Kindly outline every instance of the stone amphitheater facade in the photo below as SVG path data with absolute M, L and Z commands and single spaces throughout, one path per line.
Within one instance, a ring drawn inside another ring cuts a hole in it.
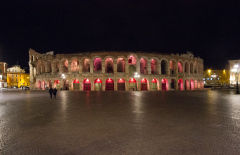
M 50 87 L 56 87 L 63 90 L 90 90 L 94 91 L 103 90 L 179 90 L 188 90 L 203 89 L 203 60 L 189 52 L 186 54 L 164 54 L 144 52 L 115 52 L 108 51 L 79 53 L 79 54 L 55 54 L 52 52 L 41 54 L 30 48 L 29 53 L 30 81 L 30 88 L 42 90 L 47 89 Z

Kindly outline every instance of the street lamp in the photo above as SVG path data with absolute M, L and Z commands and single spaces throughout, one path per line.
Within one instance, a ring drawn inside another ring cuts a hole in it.
M 238 82 L 238 78 L 239 66 L 237 63 L 235 66 L 234 64 L 234 69 L 231 70 L 233 73 L 234 71 L 237 79 L 236 86 L 236 94 L 239 94 Z

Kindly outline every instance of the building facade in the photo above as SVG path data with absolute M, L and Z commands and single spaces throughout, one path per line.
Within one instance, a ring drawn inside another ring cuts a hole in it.
M 19 65 L 15 65 L 7 69 L 7 77 L 8 87 L 12 87 L 17 86 L 18 88 L 22 86 L 29 86 L 30 84 L 30 78 L 28 73 L 25 73 L 25 70 L 20 68 L 20 66 Z
M 203 59 L 196 57 L 191 53 L 183 54 L 164 54 L 135 52 L 94 52 L 74 54 L 60 54 L 54 55 L 52 51 L 45 54 L 41 54 L 31 49 L 30 48 L 29 53 L 30 83 L 30 88 L 42 90 L 52 87 L 57 87 L 58 89 L 69 90 L 93 90 L 97 91 L 102 90 L 186 90 L 203 89 Z
M 230 73 L 230 84 L 232 85 L 236 85 L 237 81 L 237 79 L 239 84 L 239 79 L 240 65 L 240 59 L 238 60 L 229 60 L 228 63 L 229 61 Z
M 230 71 L 228 70 L 213 70 L 209 69 L 204 71 L 204 76 L 203 80 L 205 85 L 226 85 L 226 86 L 230 84 Z
M 7 65 L 9 65 L 5 62 L 0 62 L 0 88 L 7 88 Z

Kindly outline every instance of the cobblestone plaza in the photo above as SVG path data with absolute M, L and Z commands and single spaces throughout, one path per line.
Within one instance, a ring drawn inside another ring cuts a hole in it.
M 240 110 L 239 95 L 235 95 L 234 91 L 224 90 L 206 90 L 184 91 L 79 91 L 59 91 L 56 99 L 50 99 L 47 91 L 30 90 L 30 91 L 11 89 L 1 89 L 0 94 L 0 154 L 5 154 L 9 155 L 16 154 L 35 154 L 33 155 L 54 154 L 118 154 L 194 154 L 240 154 Z

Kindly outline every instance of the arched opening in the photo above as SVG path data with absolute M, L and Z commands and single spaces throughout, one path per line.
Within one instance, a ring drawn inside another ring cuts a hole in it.
M 193 63 L 190 63 L 190 73 L 193 73 Z
M 136 65 L 137 61 L 135 57 L 132 55 L 131 56 L 130 55 L 128 59 L 129 69 L 129 73 L 130 75 L 135 74 L 136 70 Z
M 132 91 L 137 90 L 137 81 L 133 78 L 132 77 L 129 81 L 129 90 L 134 90 Z
M 48 72 L 48 73 L 52 72 L 51 62 L 49 61 L 47 61 L 47 65 L 46 72 Z
M 85 72 L 90 72 L 90 60 L 88 59 L 84 59 L 83 62 L 82 71 Z
M 102 70 L 102 60 L 99 58 L 95 58 L 93 64 L 94 62 L 93 66 L 94 64 L 94 72 L 101 72 Z
M 176 80 L 172 79 L 171 78 L 170 89 L 174 89 L 173 90 L 175 89 L 175 81 Z
M 67 80 L 63 80 L 63 85 L 62 89 L 65 90 L 69 90 L 69 81 Z
M 79 90 L 80 89 L 80 85 L 79 80 L 75 79 L 73 81 L 73 90 Z
M 195 80 L 195 89 L 199 88 L 198 87 L 198 82 L 199 81 Z
M 117 83 L 118 89 L 119 90 L 125 90 L 125 80 L 120 78 Z
M 184 62 L 180 61 L 178 63 L 178 73 L 182 73 L 183 71 L 183 63 Z
M 152 86 L 151 90 L 158 90 L 158 80 L 157 79 L 153 79 L 152 82 Z
M 189 90 L 189 81 L 187 80 L 185 80 L 185 90 Z
M 91 83 L 89 79 L 85 79 L 83 82 L 83 89 L 84 91 L 88 91 L 91 90 Z
M 166 79 L 162 79 L 162 90 L 168 90 L 168 80 Z
M 55 88 L 59 89 L 60 87 L 60 81 L 59 80 L 55 80 L 54 83 L 54 88 Z
M 162 60 L 161 63 L 161 74 L 167 74 L 167 64 L 166 60 Z
M 117 61 L 117 72 L 125 72 L 125 62 L 123 58 L 118 58 Z
M 38 88 L 41 89 L 41 81 L 39 79 Z
M 73 59 L 71 63 L 71 71 L 74 72 L 79 72 L 79 61 L 77 59 Z
M 144 77 L 141 81 L 141 90 L 148 90 L 147 83 L 147 81 Z
M 171 60 L 170 63 L 170 74 L 176 74 L 176 61 L 175 60 Z
M 105 61 L 105 73 L 113 73 L 113 59 L 111 58 L 107 58 Z
M 54 67 L 53 69 L 54 73 L 58 73 L 59 71 L 59 61 L 55 61 L 54 64 L 53 68 Z
M 63 74 L 64 73 L 68 73 L 68 60 L 64 59 L 66 60 L 63 60 L 62 64 L 63 62 L 62 69 Z
M 101 79 L 95 79 L 94 83 L 94 87 L 95 91 L 101 91 L 102 89 L 102 83 Z
M 194 90 L 194 82 L 192 78 L 190 81 L 190 90 Z
M 158 74 L 158 61 L 156 59 L 152 59 L 151 62 L 151 74 Z
M 50 79 L 48 82 L 48 88 L 52 88 L 52 83 Z
M 189 63 L 187 62 L 185 62 L 185 73 L 189 73 Z
M 147 63 L 146 59 L 142 58 L 140 60 L 140 74 L 147 74 Z
M 42 87 L 41 85 L 42 90 L 45 90 L 47 86 L 48 85 L 44 82 L 46 81 L 42 81 Z
M 109 79 L 106 80 L 106 86 L 105 90 L 108 91 L 113 91 L 114 89 L 114 81 L 113 80 L 109 78 Z
M 42 73 L 45 73 L 45 62 L 43 62 L 42 65 Z
M 180 79 L 178 81 L 178 90 L 183 90 L 183 81 L 184 80 Z

